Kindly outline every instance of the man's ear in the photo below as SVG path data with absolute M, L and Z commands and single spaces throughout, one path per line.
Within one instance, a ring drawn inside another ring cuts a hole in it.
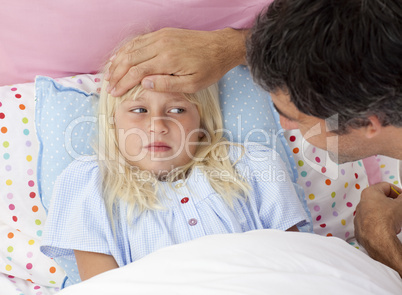
M 368 118 L 370 122 L 365 128 L 365 136 L 370 139 L 375 137 L 378 136 L 383 128 L 383 127 L 380 121 L 377 116 L 373 115 L 371 116 L 368 117 Z

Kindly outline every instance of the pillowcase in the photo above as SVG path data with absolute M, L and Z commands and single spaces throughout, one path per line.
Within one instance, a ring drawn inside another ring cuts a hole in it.
M 356 207 L 360 200 L 362 190 L 370 185 L 381 181 L 385 181 L 396 185 L 400 185 L 399 160 L 383 156 L 377 155 L 362 160 L 341 164 L 337 164 L 330 160 L 327 152 L 313 146 L 304 139 L 299 130 L 285 131 L 285 137 L 288 142 L 297 166 L 299 176 L 297 182 L 304 189 L 307 203 L 313 219 L 314 232 L 320 235 L 327 236 L 334 236 L 342 239 L 359 248 L 360 246 L 356 241 L 354 233 L 354 225 L 353 220 Z
M 385 181 L 401 187 L 401 177 L 402 169 L 401 160 L 392 158 L 386 156 L 380 155 L 375 155 L 373 157 L 380 171 L 380 180 L 377 182 L 381 181 Z M 365 165 L 365 166 L 367 170 L 367 166 Z
M 58 81 L 45 77 L 37 77 L 35 86 L 36 106 L 36 116 L 35 121 L 37 134 L 39 142 L 38 164 L 37 168 L 38 174 L 38 188 L 44 208 L 47 210 L 49 207 L 54 184 L 57 177 L 73 160 L 83 155 L 87 155 L 94 154 L 91 144 L 92 133 L 96 124 L 97 120 L 95 113 L 98 101 L 98 96 L 97 91 L 100 91 L 101 83 L 100 75 L 81 75 L 69 78 L 61 79 Z
M 13 1 L 7 0 L 2 2 L 2 9 L 0 13 L 0 85 L 15 83 L 32 82 L 36 75 L 50 76 L 54 78 L 67 76 L 79 73 L 94 73 L 99 71 L 105 61 L 117 44 L 127 37 L 156 30 L 165 27 L 171 27 L 201 30 L 215 30 L 227 27 L 240 28 L 249 28 L 258 12 L 272 1 L 262 0 L 190 0 L 182 0 L 168 1 L 164 0 L 146 1 L 121 0 L 117 2 L 106 0 L 78 0 L 60 1 L 44 0 L 37 2 L 26 0 Z
M 34 95 L 34 83 L 26 83 L 0 87 L 0 220 L 0 252 L 2 280 L 0 284 L 0 294 L 18 294 L 23 293 L 27 294 L 39 289 L 50 294 L 51 290 L 56 289 L 60 286 L 64 278 L 64 271 L 51 259 L 41 253 L 39 247 L 46 218 L 46 214 L 41 204 L 37 187 L 36 171 L 38 144 L 35 132 L 34 117 L 35 100 Z M 14 293 L 6 292 L 14 287 Z M 8 289 L 5 280 L 10 284 Z M 49 291 L 44 291 L 48 287 Z
M 401 160 L 392 158 L 386 156 L 380 155 L 375 155 L 368 158 L 363 159 L 363 163 L 366 169 L 369 182 L 370 185 L 383 181 L 385 181 L 400 186 L 400 173 L 402 169 L 398 168 L 400 167 Z
M 365 168 L 362 160 L 337 165 L 330 159 L 327 151 L 315 147 L 306 141 L 298 130 L 285 131 L 285 136 L 288 141 L 296 163 L 299 175 L 298 182 L 304 189 L 306 196 L 306 200 L 313 219 L 314 232 L 320 235 L 338 237 L 358 247 L 354 234 L 354 226 L 353 222 L 355 209 L 360 200 L 360 196 L 363 189 L 367 187 L 369 183 Z

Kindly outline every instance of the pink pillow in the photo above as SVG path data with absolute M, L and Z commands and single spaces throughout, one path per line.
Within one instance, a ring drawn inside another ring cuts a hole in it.
M 57 78 L 82 73 L 91 73 L 96 72 L 101 68 L 102 64 L 121 40 L 130 35 L 156 30 L 165 27 L 171 27 L 204 30 L 213 30 L 227 27 L 240 28 L 247 28 L 251 26 L 257 13 L 272 1 L 262 0 L 161 0 L 147 1 L 123 0 L 119 1 L 101 0 L 77 0 L 61 1 L 47 0 L 37 1 L 25 0 L 17 1 L 9 0 L 2 4 L 0 15 L 0 85 L 29 82 L 34 80 L 35 75 L 45 75 Z

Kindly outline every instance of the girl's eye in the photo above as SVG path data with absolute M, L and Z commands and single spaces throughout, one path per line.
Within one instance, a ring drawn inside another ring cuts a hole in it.
M 174 108 L 172 109 L 168 112 L 175 113 L 183 113 L 184 111 L 184 109 L 180 108 Z
M 131 112 L 138 113 L 145 113 L 148 111 L 144 108 L 137 108 L 132 110 L 131 111 Z

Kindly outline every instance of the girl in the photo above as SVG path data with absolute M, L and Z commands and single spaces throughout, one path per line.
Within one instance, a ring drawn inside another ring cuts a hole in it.
M 81 279 L 85 280 L 99 273 L 131 263 L 161 248 L 195 239 L 206 235 L 244 232 L 257 229 L 270 228 L 284 230 L 297 230 L 296 225 L 308 220 L 279 156 L 275 152 L 261 145 L 249 144 L 245 147 L 227 141 L 223 136 L 223 125 L 219 102 L 217 84 L 193 94 L 152 92 L 137 85 L 122 97 L 112 97 L 106 92 L 107 82 L 103 83 L 99 105 L 99 135 L 97 156 L 80 158 L 71 163 L 59 177 L 55 186 L 41 249 L 49 257 L 63 257 L 76 261 Z M 70 269 L 66 269 L 67 275 L 73 275 Z

